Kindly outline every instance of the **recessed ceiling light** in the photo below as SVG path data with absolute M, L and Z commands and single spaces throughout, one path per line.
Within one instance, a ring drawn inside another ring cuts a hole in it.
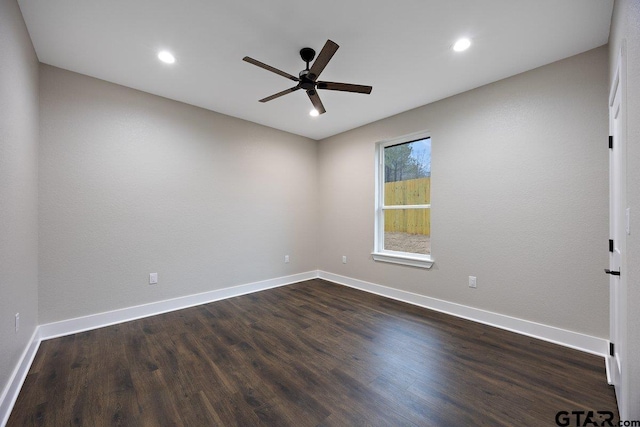
M 453 46 L 453 50 L 457 52 L 461 52 L 469 48 L 471 44 L 471 41 L 467 38 L 462 38 L 458 40 L 457 40 L 455 44 Z
M 319 112 L 315 109 L 313 109 L 309 112 L 310 116 L 315 117 L 319 116 Z
M 171 64 L 175 62 L 175 58 L 170 52 L 166 51 L 162 51 L 158 53 L 158 57 L 161 61 L 166 63 Z

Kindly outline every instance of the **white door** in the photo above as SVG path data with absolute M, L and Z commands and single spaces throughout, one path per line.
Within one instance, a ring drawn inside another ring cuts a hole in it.
M 626 336 L 627 332 L 627 316 L 626 307 L 627 291 L 626 264 L 626 238 L 628 231 L 628 213 L 626 207 L 626 118 L 624 67 L 624 44 L 617 62 L 617 70 L 612 83 L 609 106 L 610 130 L 612 137 L 610 152 L 610 239 L 610 256 L 608 272 L 610 276 L 610 341 L 613 345 L 613 351 L 608 361 L 610 373 L 610 380 L 615 387 L 621 418 L 628 411 L 627 404 L 628 400 Z

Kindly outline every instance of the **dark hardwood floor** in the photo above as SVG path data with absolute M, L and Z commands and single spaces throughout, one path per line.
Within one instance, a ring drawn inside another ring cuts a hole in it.
M 603 417 L 595 411 L 613 411 L 618 419 L 613 390 L 606 382 L 603 358 L 489 327 L 319 280 L 314 280 L 42 342 L 9 420 L 8 426 L 48 425 L 199 426 L 354 426 L 555 426 L 558 411 L 592 411 L 597 422 Z

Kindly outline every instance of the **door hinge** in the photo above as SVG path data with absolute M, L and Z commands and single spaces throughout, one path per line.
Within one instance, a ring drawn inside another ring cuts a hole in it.
M 614 356 L 615 352 L 614 351 L 614 343 L 610 342 L 609 345 L 609 352 L 610 356 Z
M 613 252 L 614 250 L 614 241 L 613 239 L 609 239 L 609 252 Z
M 610 135 L 609 138 L 609 149 L 612 149 L 613 147 L 613 136 Z

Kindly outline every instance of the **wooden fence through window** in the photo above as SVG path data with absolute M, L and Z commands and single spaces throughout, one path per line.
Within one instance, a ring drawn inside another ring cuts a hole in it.
M 430 177 L 422 178 L 385 183 L 385 205 L 407 205 L 430 204 Z M 393 210 L 385 210 L 385 232 L 400 232 L 414 234 L 430 235 L 430 209 L 395 209 Z

